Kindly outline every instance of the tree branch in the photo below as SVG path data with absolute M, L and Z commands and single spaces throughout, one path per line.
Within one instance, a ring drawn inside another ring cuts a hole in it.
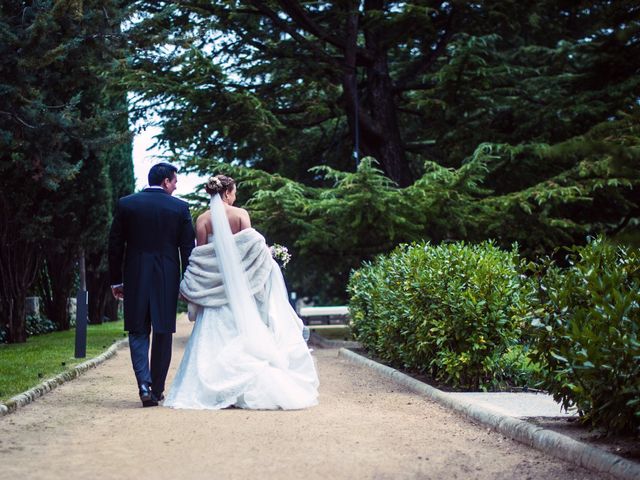
M 272 10 L 266 6 L 262 0 L 249 0 L 251 4 L 255 6 L 261 13 L 270 19 L 277 28 L 288 34 L 299 43 L 305 46 L 332 64 L 340 68 L 343 66 L 336 63 L 335 59 L 328 54 L 324 49 L 320 48 L 315 44 L 305 38 L 293 29 L 288 23 L 283 20 Z
M 320 28 L 307 13 L 297 0 L 278 0 L 284 11 L 289 14 L 296 24 L 300 28 L 315 36 L 321 40 L 326 42 L 344 51 L 348 48 L 346 39 L 342 39 L 335 35 L 327 33 Z M 372 54 L 368 49 L 360 47 L 356 47 L 357 64 L 363 66 L 369 65 L 373 58 Z
M 344 76 L 343 82 L 344 98 L 346 110 L 358 123 L 366 133 L 375 136 L 380 136 L 382 133 L 373 120 L 362 107 L 357 109 L 357 118 L 355 118 L 356 112 L 355 106 L 359 99 L 357 93 L 357 43 L 359 15 L 358 10 L 352 9 L 349 13 L 347 21 L 346 32 L 345 66 L 347 70 Z
M 25 121 L 21 119 L 18 115 L 8 112 L 4 111 L 0 111 L 0 114 L 5 115 L 11 118 L 15 118 L 18 122 L 25 126 L 25 127 L 33 129 L 37 128 L 38 127 L 29 124 Z
M 303 7 L 296 0 L 279 0 L 279 3 L 285 12 L 289 14 L 299 27 L 305 30 L 320 39 L 329 43 L 342 50 L 346 48 L 345 42 L 334 35 L 329 34 L 323 31 L 309 16 Z
M 409 82 L 418 75 L 430 69 L 446 47 L 453 33 L 453 20 L 456 14 L 455 7 L 453 4 L 444 28 L 444 32 L 438 40 L 436 48 L 430 51 L 428 55 L 424 55 L 421 59 L 408 68 L 407 70 L 396 83 L 394 87 L 394 91 L 399 91 L 408 90 Z
M 394 88 L 394 93 L 399 93 L 407 91 L 423 90 L 427 90 L 436 86 L 435 83 L 413 82 L 415 83 L 406 83 L 401 89 L 396 85 Z
M 299 120 L 283 118 L 279 118 L 280 122 L 285 125 L 300 128 L 308 128 L 317 126 L 322 124 L 335 117 L 332 115 L 325 115 L 325 116 L 318 118 L 314 120 Z M 280 112 L 272 112 L 277 114 Z

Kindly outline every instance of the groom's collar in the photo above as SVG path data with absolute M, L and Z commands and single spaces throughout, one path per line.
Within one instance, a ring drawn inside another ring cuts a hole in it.
M 145 188 L 142 190 L 145 192 L 161 192 L 167 194 L 167 192 L 160 186 L 149 186 Z

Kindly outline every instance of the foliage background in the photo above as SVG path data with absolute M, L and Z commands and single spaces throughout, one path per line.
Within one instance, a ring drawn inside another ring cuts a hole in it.
M 107 308 L 109 287 L 101 260 L 115 195 L 131 192 L 133 181 L 126 107 L 122 95 L 111 88 L 117 58 L 123 58 L 126 47 L 120 34 L 120 25 L 124 12 L 124 3 L 116 0 L 97 0 L 46 2 L 23 2 L 9 0 L 0 5 L 0 235 L 2 243 L 0 254 L 0 324 L 9 342 L 24 342 L 27 335 L 24 302 L 29 293 L 42 296 L 46 315 L 61 331 L 69 328 L 67 300 L 76 285 L 78 269 L 77 260 L 84 253 L 87 263 L 87 281 L 90 286 L 91 322 L 102 322 Z M 115 306 L 111 305 L 111 319 L 115 319 Z
M 550 392 L 563 408 L 577 410 L 582 422 L 610 433 L 628 433 L 637 436 L 640 431 L 640 318 L 640 250 L 617 245 L 598 237 L 582 247 L 571 247 L 563 268 L 548 257 L 537 262 L 521 260 L 516 245 L 510 250 L 501 250 L 491 243 L 466 245 L 462 242 L 434 245 L 422 242 L 402 245 L 387 255 L 381 255 L 352 273 L 348 287 L 352 332 L 371 354 L 397 367 L 428 375 L 430 379 L 449 388 L 502 390 L 514 387 L 534 387 Z
M 0 220 L 0 315 L 8 341 L 25 341 L 23 297 L 35 291 L 43 296 L 49 317 L 60 330 L 68 327 L 65 299 L 75 287 L 77 258 L 84 250 L 92 299 L 91 322 L 115 317 L 105 277 L 104 238 L 115 199 L 133 190 L 128 122 L 153 117 L 164 130 L 158 139 L 175 162 L 201 174 L 230 173 L 242 181 L 240 197 L 270 241 L 287 245 L 295 256 L 286 273 L 292 289 L 321 303 L 345 302 L 349 271 L 404 242 L 427 240 L 435 244 L 456 240 L 480 242 L 490 238 L 504 248 L 517 241 L 524 256 L 551 254 L 557 246 L 583 244 L 588 234 L 603 233 L 629 242 L 638 236 L 640 10 L 634 1 L 449 2 L 245 0 L 150 1 L 146 0 L 73 0 L 31 3 L 7 1 L 0 8 Z
M 165 129 L 157 140 L 189 169 L 204 175 L 227 172 L 242 181 L 240 201 L 250 209 L 256 224 L 272 241 L 288 245 L 295 257 L 287 272 L 292 289 L 319 302 L 343 302 L 349 270 L 404 241 L 493 240 L 505 247 L 516 241 L 528 257 L 550 253 L 559 245 L 584 244 L 587 235 L 601 233 L 636 238 L 638 218 L 638 147 L 640 60 L 640 11 L 632 1 L 529 2 L 362 2 L 220 1 L 200 2 L 134 2 L 139 20 L 127 31 L 138 50 L 123 74 L 124 83 L 134 94 L 139 116 L 153 111 Z M 357 137 L 358 161 L 353 157 Z

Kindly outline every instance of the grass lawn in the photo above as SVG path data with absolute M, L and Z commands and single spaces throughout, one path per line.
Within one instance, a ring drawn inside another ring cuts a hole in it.
M 101 325 L 89 325 L 87 332 L 87 351 L 86 358 L 74 359 L 75 341 L 75 329 L 62 332 L 55 332 L 43 335 L 29 337 L 26 343 L 18 344 L 0 345 L 0 402 L 5 401 L 17 394 L 27 390 L 43 381 L 69 369 L 78 364 L 97 356 L 106 350 L 111 344 L 120 339 L 124 338 L 123 321 L 105 323 Z

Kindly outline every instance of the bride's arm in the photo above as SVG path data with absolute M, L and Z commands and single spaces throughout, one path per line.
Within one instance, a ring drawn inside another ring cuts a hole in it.
M 207 224 L 207 220 L 205 215 L 200 215 L 196 221 L 196 242 L 197 246 L 201 246 L 206 244 L 208 239 Z
M 242 209 L 238 209 L 240 210 L 240 230 L 245 230 L 243 229 L 251 228 L 251 223 L 249 214 L 246 210 Z

